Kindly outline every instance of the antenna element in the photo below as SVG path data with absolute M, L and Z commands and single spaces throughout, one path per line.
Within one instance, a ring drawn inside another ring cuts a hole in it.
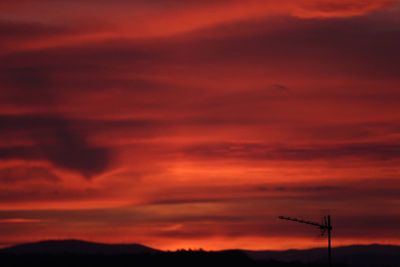
M 332 228 L 331 221 L 331 217 L 329 214 L 328 216 L 324 216 L 324 218 L 323 223 L 314 222 L 295 218 L 291 217 L 280 216 L 277 218 L 284 220 L 286 220 L 309 225 L 314 226 L 321 230 L 322 232 L 321 231 L 322 237 L 326 232 L 328 233 L 327 238 L 328 236 L 328 262 L 330 267 L 332 267 L 332 263 L 331 244 L 331 234 Z

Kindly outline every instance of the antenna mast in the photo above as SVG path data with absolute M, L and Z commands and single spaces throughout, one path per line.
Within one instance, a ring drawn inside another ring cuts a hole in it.
M 324 218 L 323 223 L 314 222 L 290 217 L 279 216 L 278 218 L 284 220 L 293 221 L 295 222 L 309 225 L 314 226 L 321 230 L 323 236 L 327 231 L 328 243 L 328 262 L 330 267 L 332 267 L 332 263 L 331 244 L 331 234 L 332 228 L 331 221 L 331 217 L 329 214 L 328 216 L 324 216 Z

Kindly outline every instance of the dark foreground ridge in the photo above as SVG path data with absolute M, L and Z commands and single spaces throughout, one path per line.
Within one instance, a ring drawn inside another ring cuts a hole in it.
M 201 251 L 188 251 L 184 250 L 173 252 L 165 252 L 137 244 L 119 244 L 115 245 L 94 243 L 76 240 L 61 240 L 59 241 L 48 241 L 19 245 L 10 248 L 0 249 L 0 266 L 8 267 L 15 266 L 40 266 L 44 267 L 65 266 L 94 266 L 98 267 L 107 266 L 168 266 L 224 266 L 265 267 L 326 267 L 326 249 L 275 251 L 251 251 L 233 250 L 213 252 Z M 368 245 L 370 246 L 353 246 L 334 248 L 334 267 L 368 267 L 372 266 L 381 267 L 397 267 L 400 260 L 400 247 L 396 246 Z
M 340 263 L 345 266 L 369 267 L 374 266 L 378 267 L 383 266 L 391 266 L 396 267 L 400 266 L 400 246 L 382 245 L 374 244 L 372 245 L 356 245 L 334 248 L 332 253 L 333 257 L 334 266 Z M 297 250 L 275 251 L 246 251 L 246 254 L 250 256 L 253 259 L 260 261 L 272 259 L 285 262 L 298 261 L 306 263 L 318 261 L 319 263 L 327 259 L 327 252 L 326 248 L 315 248 L 317 249 Z
M 36 254 L 34 255 L 47 254 L 53 255 L 68 254 L 88 255 L 99 254 L 108 255 L 131 254 L 136 254 L 155 253 L 160 251 L 138 244 L 110 244 L 96 243 L 78 240 L 51 240 L 45 241 L 34 243 L 23 244 L 3 249 L 0 249 L 0 254 L 27 255 Z

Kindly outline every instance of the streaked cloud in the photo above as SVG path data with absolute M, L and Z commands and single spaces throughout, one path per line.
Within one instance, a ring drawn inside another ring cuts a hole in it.
M 257 249 L 319 246 L 321 240 L 310 240 L 311 231 L 292 231 L 275 219 L 282 214 L 318 219 L 323 213 L 330 212 L 335 217 L 336 244 L 365 243 L 385 241 L 398 243 L 396 208 L 398 204 L 400 148 L 399 100 L 400 40 L 399 5 L 394 1 L 379 0 L 247 1 L 224 0 L 214 1 L 125 1 L 3 0 L 0 4 L 0 182 L 0 233 L 7 244 L 46 238 L 79 238 L 110 242 L 140 242 L 157 247 L 170 249 L 193 246 L 217 249 L 241 246 Z M 384 223 L 391 217 L 393 223 Z

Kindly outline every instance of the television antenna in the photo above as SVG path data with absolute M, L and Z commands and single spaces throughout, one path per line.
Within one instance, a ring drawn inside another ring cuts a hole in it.
M 299 223 L 305 224 L 317 227 L 321 231 L 321 235 L 324 236 L 327 232 L 328 244 L 328 262 L 330 267 L 332 267 L 332 263 L 331 244 L 331 234 L 332 228 L 331 221 L 331 217 L 332 216 L 328 215 L 323 217 L 323 222 L 321 223 L 309 221 L 304 220 L 291 217 L 280 216 L 277 218 L 284 220 L 293 221 Z

